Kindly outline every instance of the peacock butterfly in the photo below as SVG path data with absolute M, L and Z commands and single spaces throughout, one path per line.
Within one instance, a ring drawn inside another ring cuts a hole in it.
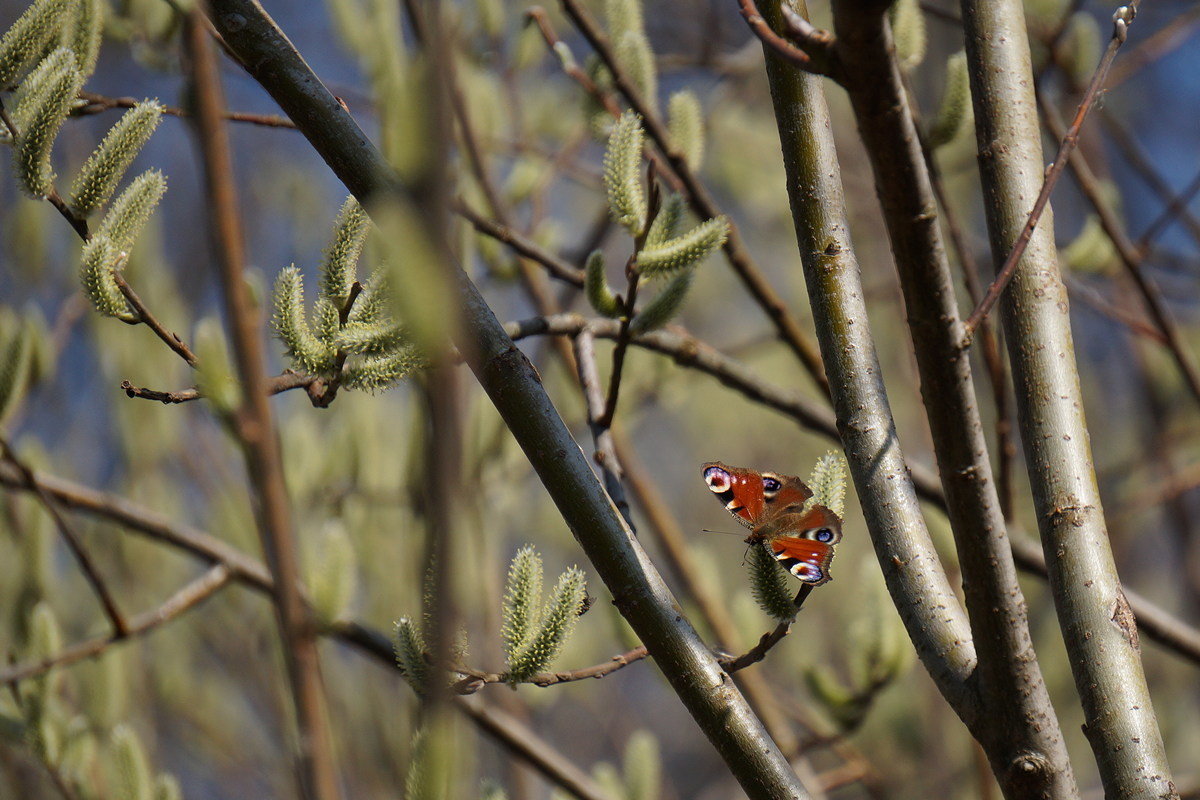
M 808 502 L 814 493 L 797 477 L 730 466 L 717 462 L 704 463 L 703 476 L 709 488 L 736 518 L 751 530 L 745 541 L 752 544 L 766 542 L 777 560 L 790 572 L 804 582 L 816 586 L 831 580 L 829 569 L 835 545 L 841 538 L 841 519 L 826 506 Z

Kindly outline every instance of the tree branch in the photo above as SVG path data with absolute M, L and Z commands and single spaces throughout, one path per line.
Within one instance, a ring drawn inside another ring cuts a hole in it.
M 843 195 L 825 99 L 818 78 L 799 72 L 768 49 L 766 53 L 767 71 L 782 145 L 793 218 L 819 342 L 830 380 L 841 439 L 887 585 L 918 653 L 938 687 L 955 709 L 969 707 L 967 680 L 977 667 L 967 619 L 949 584 L 927 531 L 898 441 L 869 324 L 859 270 L 848 235 Z M 771 0 L 762 7 L 769 20 L 778 21 L 780 0 Z
M 883 3 L 866 10 L 857 0 L 834 0 L 834 17 L 844 81 L 872 170 L 904 297 L 906 318 L 919 371 L 921 394 L 929 424 L 959 559 L 965 602 L 979 666 L 971 678 L 986 689 L 962 697 L 953 707 L 985 750 L 996 778 L 1006 797 L 1076 798 L 1078 792 L 1063 738 L 1032 644 L 1025 608 L 988 454 L 969 360 L 961 346 L 963 335 L 953 277 L 938 227 L 937 203 L 906 94 Z
M 1051 224 L 1034 232 L 1001 308 L 1014 380 L 1021 435 L 1056 611 L 1085 716 L 1085 730 L 1096 758 L 1106 795 L 1114 797 L 1172 797 L 1175 792 L 1141 662 L 1135 625 L 1113 561 L 1089 445 L 1065 291 L 1058 269 Z M 987 220 L 992 253 L 998 264 L 1027 223 L 1042 167 L 1039 129 L 1023 10 L 1019 0 L 964 0 L 962 8 Z M 1065 152 L 1055 166 L 1065 167 Z M 1117 35 L 1109 51 L 1121 42 Z
M 7 438 L 0 436 L 0 456 L 15 469 L 27 489 L 35 494 L 54 522 L 62 537 L 67 544 L 93 591 L 97 596 L 113 628 L 113 638 L 121 638 L 129 633 L 129 624 L 119 609 L 107 585 L 87 551 L 83 547 L 81 538 L 70 523 L 62 514 L 53 498 L 39 486 L 31 469 L 16 455 Z
M 146 634 L 195 607 L 229 583 L 234 574 L 224 564 L 216 564 L 177 592 L 156 608 L 131 618 L 124 633 L 97 637 L 68 646 L 58 653 L 37 661 L 14 665 L 0 670 L 0 684 L 12 684 L 44 673 L 52 669 L 69 665 L 85 659 L 100 655 L 115 643 Z

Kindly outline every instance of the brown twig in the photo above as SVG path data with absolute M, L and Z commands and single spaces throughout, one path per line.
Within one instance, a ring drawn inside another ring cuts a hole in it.
M 782 58 L 807 72 L 819 75 L 825 75 L 827 70 L 818 65 L 808 51 L 798 46 L 773 30 L 760 13 L 754 0 L 738 0 L 739 11 L 751 30 L 759 40 Z
M 1126 39 L 1128 27 L 1135 17 L 1139 0 L 1133 0 L 1128 6 L 1122 6 L 1114 16 L 1113 34 L 1070 125 L 1062 137 L 1055 159 L 1047 170 L 1041 189 L 1022 230 L 984 297 L 964 325 L 965 344 L 969 342 L 974 332 L 1002 294 L 1012 277 L 1048 202 L 1051 193 L 1069 162 L 1069 157 L 1077 144 L 1079 132 L 1109 71 L 1117 52 Z M 1122 8 L 1126 13 L 1122 17 Z
M 644 646 L 639 646 L 595 665 L 568 671 L 538 673 L 521 682 L 531 684 L 542 688 L 559 684 L 588 679 L 600 679 L 647 657 L 648 653 Z M 503 673 L 495 673 L 478 670 L 458 664 L 449 664 L 449 671 L 466 676 L 452 685 L 452 690 L 459 695 L 474 694 L 486 685 L 508 683 L 508 676 Z
M 118 639 L 128 635 L 131 626 L 122 614 L 98 569 L 88 553 L 83 547 L 81 538 L 61 512 L 53 498 L 39 486 L 32 471 L 16 454 L 6 437 L 0 436 L 0 454 L 19 474 L 27 489 L 34 493 L 51 517 L 64 540 L 67 544 L 89 584 L 98 598 L 113 628 L 113 637 Z
M 307 390 L 314 405 L 318 405 L 318 400 L 325 398 L 324 379 L 288 370 L 280 374 L 270 377 L 265 380 L 267 394 L 271 395 L 302 388 Z M 174 391 L 163 391 L 137 386 L 125 379 L 119 386 L 129 398 L 138 398 L 170 404 L 176 404 L 198 400 L 204 396 L 203 392 L 195 387 Z
M 124 633 L 97 637 L 68 646 L 58 653 L 36 661 L 11 666 L 0 671 L 0 684 L 12 684 L 44 673 L 52 669 L 69 665 L 87 658 L 98 656 L 115 643 L 145 634 L 190 610 L 229 583 L 233 575 L 230 569 L 221 563 L 212 566 L 199 577 L 186 585 L 156 608 L 131 618 Z
M 1145 39 L 1139 46 L 1132 50 L 1122 62 L 1113 69 L 1107 88 L 1112 89 L 1122 84 L 1141 70 L 1188 41 L 1197 28 L 1200 28 L 1200 6 L 1192 6 L 1181 13 L 1172 21 Z
M 1141 268 L 1145 250 L 1130 240 L 1125 232 L 1117 215 L 1103 197 L 1103 192 L 1082 153 L 1075 152 L 1068 158 L 1076 182 L 1096 213 L 1102 227 L 1115 248 L 1121 262 L 1140 293 L 1154 323 L 1165 339 L 1165 346 L 1172 356 L 1189 390 L 1195 399 L 1200 403 L 1200 372 L 1182 335 L 1169 313 L 1158 289 Z M 1043 118 L 1048 129 L 1056 136 L 1062 129 L 1062 122 L 1052 104 L 1044 96 L 1039 98 Z
M 132 97 L 111 97 L 82 90 L 78 96 L 88 104 L 72 110 L 72 116 L 92 115 L 115 109 L 130 109 L 142 101 Z M 246 123 L 266 127 L 295 129 L 295 123 L 285 117 L 274 115 L 224 111 L 221 117 L 227 121 Z M 185 109 L 171 106 L 162 106 L 162 114 L 183 118 L 192 116 Z
M 735 672 L 763 660 L 768 652 L 788 634 L 795 620 L 794 616 L 787 620 L 780 621 L 772 631 L 763 634 L 757 644 L 747 652 L 739 656 L 731 658 L 722 658 L 720 662 L 727 672 Z M 794 611 L 798 613 L 814 587 L 810 584 L 803 584 L 793 601 Z
M 460 201 L 454 206 L 457 213 L 472 224 L 477 231 L 510 247 L 514 252 L 543 266 L 550 276 L 573 286 L 582 288 L 584 284 L 584 276 L 582 270 L 543 248 L 535 242 L 512 228 L 488 219 Z
M 317 645 L 310 616 L 299 590 L 299 558 L 296 550 L 278 440 L 267 392 L 260 314 L 245 282 L 243 235 L 234 184 L 232 158 L 223 113 L 225 105 L 213 46 L 202 9 L 197 9 L 187 18 L 185 41 L 195 99 L 196 122 L 212 229 L 237 373 L 245 389 L 241 408 L 237 413 L 235 431 L 241 443 L 253 492 L 256 497 L 260 537 L 276 582 L 275 605 L 299 732 L 298 774 L 302 795 L 313 800 L 330 800 L 339 796 L 319 668 Z
M 179 336 L 173 332 L 167 330 L 146 306 L 140 297 L 132 288 L 119 270 L 113 270 L 111 274 L 116 284 L 130 305 L 138 315 L 137 321 L 147 325 L 171 350 L 177 354 L 191 367 L 195 368 L 198 360 L 195 354 Z

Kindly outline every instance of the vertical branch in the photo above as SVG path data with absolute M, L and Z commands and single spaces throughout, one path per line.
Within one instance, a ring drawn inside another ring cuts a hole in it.
M 1085 729 L 1097 761 L 1106 796 L 1127 798 L 1176 797 L 1141 663 L 1137 630 L 1115 568 L 1091 456 L 1072 339 L 1066 291 L 1058 270 L 1049 209 L 1046 220 L 1033 234 L 1001 306 L 1016 391 L 1018 417 L 1054 602 L 1085 716 Z M 962 9 L 992 258 L 999 264 L 1025 226 L 1043 174 L 1039 126 L 1023 10 L 1019 0 L 963 0 Z
M 616 605 L 645 644 L 684 706 L 751 799 L 807 798 L 793 770 L 719 664 L 681 613 L 658 573 L 614 507 L 549 398 L 535 370 L 505 332 L 469 277 L 459 272 L 456 288 L 463 321 L 459 349 L 517 440 L 593 566 L 613 596 Z M 369 208 L 372 201 L 403 194 L 390 167 L 255 0 L 211 0 L 212 20 L 232 51 L 292 119 L 352 193 Z
M 1062 735 L 1033 648 L 1021 592 L 989 460 L 969 360 L 962 345 L 963 331 L 951 272 L 938 225 L 937 204 L 902 81 L 883 2 L 867 3 L 839 0 L 833 4 L 840 70 L 870 162 L 905 300 L 906 316 L 919 370 L 921 389 L 962 571 L 964 595 L 979 662 L 973 679 L 979 681 L 978 709 L 958 709 L 987 753 L 993 771 L 1007 797 L 1072 798 L 1078 794 Z
M 948 702 L 967 720 L 975 709 L 966 682 L 977 665 L 967 619 L 946 577 L 928 533 L 902 453 L 884 386 L 875 345 L 868 324 L 861 278 L 847 230 L 844 199 L 825 98 L 818 77 L 804 73 L 766 49 L 767 72 L 780 135 L 792 212 L 822 355 L 830 379 L 839 431 L 886 583 L 920 657 Z M 759 6 L 769 21 L 779 26 L 780 0 L 772 0 Z
M 320 678 L 316 632 L 299 590 L 299 564 L 277 433 L 267 395 L 262 316 L 251 296 L 244 275 L 244 243 L 233 180 L 233 166 L 223 114 L 224 104 L 213 48 L 203 15 L 198 11 L 188 17 L 185 37 L 195 95 L 197 131 L 203 164 L 210 219 L 236 366 L 243 390 L 242 405 L 234 419 L 256 503 L 256 515 L 265 554 L 275 580 L 274 598 L 299 731 L 298 777 L 302 796 L 311 800 L 331 800 L 339 796 Z

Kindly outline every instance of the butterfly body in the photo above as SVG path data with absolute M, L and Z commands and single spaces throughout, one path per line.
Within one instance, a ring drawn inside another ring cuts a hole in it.
M 750 544 L 766 543 L 774 556 L 790 572 L 804 582 L 816 586 L 832 580 L 829 570 L 835 545 L 841 539 L 841 519 L 825 506 L 811 502 L 813 492 L 797 477 L 730 466 L 717 462 L 704 463 L 703 475 L 709 488 L 735 517 L 751 531 L 746 540 Z

